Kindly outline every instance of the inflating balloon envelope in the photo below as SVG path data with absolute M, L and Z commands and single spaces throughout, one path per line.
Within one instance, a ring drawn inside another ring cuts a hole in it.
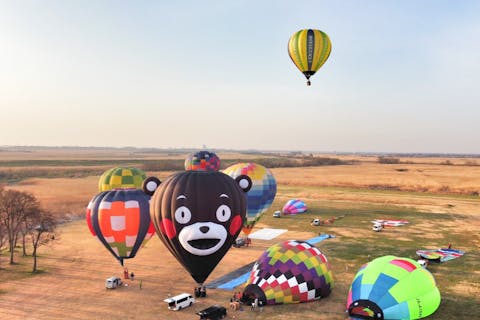
M 383 256 L 372 261 L 361 267 L 354 279 L 350 288 L 346 307 L 349 314 L 353 319 L 419 319 L 430 315 L 435 312 L 441 302 L 440 293 L 430 272 L 422 267 L 419 263 L 411 259 L 392 256 Z
M 287 201 L 287 202 L 282 209 L 283 214 L 294 214 L 303 213 L 307 211 L 307 205 L 302 201 L 298 199 L 294 199 Z
M 263 303 L 271 305 L 275 304 L 296 303 L 314 301 L 328 296 L 331 292 L 333 285 L 333 278 L 331 268 L 326 256 L 317 248 L 307 242 L 295 240 L 289 240 L 274 245 L 267 249 L 256 262 L 251 272 L 243 293 L 244 301 L 249 302 L 252 300 L 257 299 Z

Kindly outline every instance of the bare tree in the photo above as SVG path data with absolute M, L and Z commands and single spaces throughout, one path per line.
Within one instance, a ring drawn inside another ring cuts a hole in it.
M 1 222 L 0 225 L 0 255 L 5 248 L 6 242 L 7 244 L 7 239 L 6 230 L 3 224 Z
M 39 202 L 32 194 L 15 190 L 2 190 L 0 192 L 0 223 L 4 226 L 7 236 L 10 255 L 10 264 L 14 264 L 14 251 L 18 236 L 26 217 L 40 210 Z
M 55 239 L 56 220 L 51 212 L 42 210 L 38 210 L 33 214 L 28 216 L 26 220 L 27 231 L 31 238 L 33 250 L 32 254 L 33 258 L 33 267 L 32 272 L 37 272 L 37 256 L 38 248 L 43 245 L 47 244 Z

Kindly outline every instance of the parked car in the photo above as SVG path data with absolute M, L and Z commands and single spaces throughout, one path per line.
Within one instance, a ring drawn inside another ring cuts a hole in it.
M 169 298 L 165 299 L 164 302 L 168 303 L 168 309 L 176 311 L 191 306 L 194 302 L 195 304 L 195 300 L 191 294 L 186 293 L 182 293 L 182 294 Z
M 217 305 L 213 305 L 209 307 L 196 313 L 198 315 L 199 315 L 201 320 L 205 320 L 207 319 L 211 320 L 215 320 L 224 318 L 227 314 L 226 308 L 222 306 Z
M 115 276 L 109 277 L 111 278 L 106 279 L 105 284 L 106 289 L 113 289 L 117 288 L 117 287 L 122 285 L 122 281 L 120 277 Z

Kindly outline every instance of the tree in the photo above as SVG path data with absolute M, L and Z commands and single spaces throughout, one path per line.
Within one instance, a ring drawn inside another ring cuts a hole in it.
M 5 246 L 7 241 L 6 230 L 3 224 L 1 222 L 0 224 L 0 255 L 5 248 Z
M 52 213 L 48 211 L 39 210 L 34 214 L 28 216 L 26 220 L 27 231 L 31 238 L 33 250 L 32 254 L 33 258 L 33 267 L 32 272 L 37 272 L 37 249 L 41 246 L 46 244 L 55 239 L 55 235 L 56 221 Z
M 0 189 L 0 222 L 3 226 L 7 235 L 8 243 L 10 254 L 10 264 L 14 264 L 14 251 L 18 236 L 26 217 L 41 209 L 38 201 L 31 193 L 14 190 L 8 190 Z

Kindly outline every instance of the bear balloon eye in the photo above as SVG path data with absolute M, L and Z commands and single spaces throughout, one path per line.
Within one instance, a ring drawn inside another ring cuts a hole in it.
M 175 212 L 175 219 L 178 223 L 183 224 L 185 224 L 189 222 L 191 218 L 191 213 L 189 209 L 185 206 L 180 206 L 182 207 L 177 208 Z
M 216 215 L 217 219 L 221 222 L 225 222 L 229 220 L 231 216 L 231 208 L 226 205 L 221 205 L 217 208 Z

